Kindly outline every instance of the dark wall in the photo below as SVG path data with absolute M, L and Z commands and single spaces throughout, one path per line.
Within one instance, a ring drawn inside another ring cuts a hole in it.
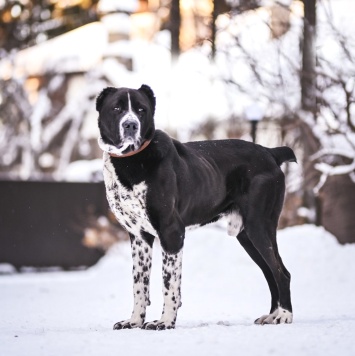
M 93 265 L 104 254 L 100 250 L 88 248 L 82 244 L 85 228 L 94 220 L 103 215 L 107 215 L 108 208 L 105 195 L 104 183 L 27 182 L 19 181 L 0 181 L 0 263 L 9 263 L 18 268 L 22 266 L 31 266 L 40 267 L 59 266 L 65 268 Z
M 341 176 L 329 176 L 321 192 L 321 224 L 338 239 L 339 243 L 355 243 L 355 185 L 347 175 L 343 175 Z

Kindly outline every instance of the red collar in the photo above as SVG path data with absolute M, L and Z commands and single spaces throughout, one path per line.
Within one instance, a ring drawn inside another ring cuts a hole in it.
M 110 156 L 116 158 L 122 158 L 132 156 L 142 151 L 150 144 L 151 140 L 146 140 L 143 145 L 137 150 L 136 151 L 132 151 L 126 154 L 118 155 L 111 153 L 109 153 Z

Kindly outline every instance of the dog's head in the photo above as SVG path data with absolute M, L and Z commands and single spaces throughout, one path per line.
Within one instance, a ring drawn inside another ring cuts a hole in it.
M 102 150 L 118 156 L 125 155 L 138 150 L 147 142 L 151 140 L 155 132 L 154 119 L 155 105 L 156 103 L 154 94 L 151 88 L 146 85 L 142 85 L 138 90 L 126 88 L 117 88 L 109 87 L 104 89 L 97 98 L 96 103 L 96 108 L 99 113 L 98 125 L 100 130 L 99 145 Z

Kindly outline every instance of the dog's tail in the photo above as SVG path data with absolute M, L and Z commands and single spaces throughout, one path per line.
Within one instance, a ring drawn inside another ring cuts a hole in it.
M 286 162 L 296 162 L 297 164 L 297 160 L 295 155 L 292 149 L 286 146 L 281 147 L 271 148 L 270 151 L 276 162 L 279 166 L 283 163 Z

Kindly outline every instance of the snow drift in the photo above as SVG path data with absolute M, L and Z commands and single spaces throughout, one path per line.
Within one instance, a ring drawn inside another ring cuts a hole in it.
M 308 225 L 285 229 L 279 232 L 279 248 L 285 264 L 292 274 L 291 287 L 294 311 L 294 323 L 290 325 L 266 326 L 257 326 L 253 324 L 254 319 L 267 312 L 270 304 L 267 285 L 261 272 L 233 237 L 228 237 L 224 229 L 217 225 L 203 228 L 187 233 L 184 254 L 182 296 L 183 305 L 178 316 L 176 329 L 158 332 L 139 330 L 112 331 L 112 325 L 118 321 L 130 316 L 132 305 L 132 288 L 130 247 L 128 243 L 119 243 L 94 267 L 87 271 L 8 275 L 0 278 L 0 345 L 2 355 L 86 355 L 127 354 L 131 356 L 138 355 L 259 355 L 322 355 L 354 355 L 355 308 L 354 295 L 355 245 L 339 246 L 334 237 L 321 228 Z M 151 294 L 152 305 L 148 309 L 147 320 L 159 318 L 162 309 L 160 246 L 155 244 L 154 249 Z

